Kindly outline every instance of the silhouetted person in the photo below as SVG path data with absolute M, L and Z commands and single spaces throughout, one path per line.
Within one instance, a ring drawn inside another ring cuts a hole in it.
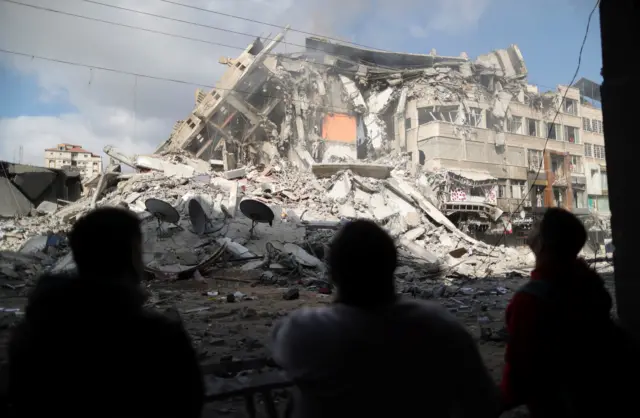
M 621 336 L 610 315 L 612 302 L 601 278 L 581 259 L 576 258 L 588 239 L 586 232 L 580 220 L 564 209 L 552 208 L 547 210 L 537 229 L 532 232 L 529 244 L 536 257 L 536 266 L 528 283 L 515 294 L 507 309 L 506 320 L 509 335 L 502 384 L 502 389 L 506 410 L 526 403 L 533 417 L 619 416 L 615 412 L 624 396 L 619 384 L 619 366 L 615 361 L 615 356 L 624 356 L 619 344 Z
M 400 417 L 427 416 L 433 418 L 454 416 L 463 417 L 495 417 L 498 412 L 498 391 L 487 371 L 471 336 L 443 307 L 428 302 L 404 299 L 396 294 L 394 274 L 398 257 L 394 243 L 386 232 L 370 221 L 359 220 L 348 224 L 337 234 L 330 247 L 329 264 L 331 279 L 338 289 L 334 305 L 320 308 L 305 308 L 291 314 L 275 327 L 273 333 L 273 356 L 295 382 L 297 387 L 293 413 L 294 417 L 356 417 L 389 416 Z
M 142 238 L 139 221 L 135 214 L 123 209 L 101 207 L 77 221 L 69 235 L 70 244 L 77 267 L 77 274 L 65 276 L 46 276 L 41 278 L 29 298 L 24 320 L 15 330 L 9 348 L 9 394 L 17 417 L 199 417 L 203 403 L 203 383 L 194 349 L 181 323 L 143 308 L 145 298 L 140 282 L 143 274 L 142 253 Z

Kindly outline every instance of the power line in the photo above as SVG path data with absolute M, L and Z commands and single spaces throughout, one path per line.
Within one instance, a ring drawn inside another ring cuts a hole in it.
M 582 56 L 590 28 L 592 18 L 600 3 L 600 0 L 597 0 L 589 15 L 584 36 L 581 45 L 578 56 L 578 61 L 576 69 L 570 82 L 566 88 L 563 96 L 549 128 L 542 154 L 543 158 L 541 160 L 535 177 L 528 191 L 518 205 L 515 210 L 510 213 L 509 218 L 511 219 L 515 213 L 519 210 L 531 193 L 540 174 L 544 161 L 544 156 L 551 134 L 551 129 L 556 129 L 556 125 L 555 123 L 562 107 L 566 99 L 569 89 L 574 83 L 578 75 L 582 61 Z M 491 256 L 497 247 L 506 236 L 506 227 L 503 235 L 493 247 L 487 258 Z M 488 272 L 484 278 L 488 277 Z M 488 264 L 490 265 L 496 262 Z
M 97 22 L 137 30 L 191 41 L 245 51 L 246 47 L 237 46 L 176 34 L 141 27 L 83 15 L 62 11 L 55 9 L 23 3 L 12 0 L 0 0 L 6 3 L 27 7 L 39 10 Z M 139 11 L 133 10 L 86 0 L 81 0 L 112 7 L 138 13 Z M 314 64 L 330 68 L 335 68 L 335 65 L 318 62 L 314 62 Z M 223 31 L 228 31 L 232 33 L 241 33 L 220 28 L 212 27 L 211 28 Z M 170 20 L 175 20 L 175 19 L 159 15 L 153 15 L 153 16 Z M 341 71 L 355 74 L 355 71 L 351 70 L 341 69 Z M 244 34 L 253 38 L 261 38 L 258 35 Z M 183 23 L 199 24 L 187 21 L 176 20 Z M 274 56 L 281 56 L 276 53 L 267 53 L 267 55 Z M 305 46 L 289 43 L 288 44 L 306 48 Z M 308 49 L 314 49 L 325 52 L 318 48 L 309 47 Z M 340 55 L 335 55 L 339 57 L 350 59 L 349 57 L 345 57 Z M 145 11 L 139 13 L 147 14 Z M 297 59 L 292 56 L 291 59 Z
M 281 29 L 281 30 L 285 28 L 284 26 L 258 20 L 227 13 L 185 4 L 170 0 L 156 0 L 162 2 L 200 11 L 236 19 Z M 341 39 L 330 37 L 326 35 L 318 34 L 297 29 L 290 28 L 290 31 L 303 34 L 327 39 L 346 44 L 354 45 L 368 49 L 384 52 L 393 52 L 386 50 L 372 47 L 354 42 L 341 40 Z
M 0 0 L 7 3 L 18 5 L 35 9 L 78 18 L 127 28 L 137 30 L 173 37 L 208 44 L 242 50 L 247 48 L 232 45 L 185 36 L 141 27 L 102 19 L 77 14 L 44 7 L 19 2 L 12 0 Z
M 260 35 L 253 34 L 229 29 L 200 23 L 186 20 L 179 19 L 142 11 L 109 4 L 91 0 L 80 0 L 85 2 L 106 7 L 129 12 L 166 20 L 187 24 L 205 28 L 254 38 L 261 38 Z M 299 47 L 308 48 L 304 45 L 297 44 L 284 41 L 280 43 Z M 265 40 L 270 40 L 274 38 L 265 38 Z
M 55 58 L 45 57 L 27 53 L 9 50 L 0 48 L 0 52 L 4 53 L 32 58 L 64 64 L 109 72 L 123 74 L 143 78 L 169 82 L 186 85 L 209 88 L 218 91 L 231 91 L 243 94 L 254 94 L 261 97 L 268 98 L 281 98 L 276 96 L 262 94 L 230 88 L 223 88 L 210 85 L 177 79 L 168 78 L 116 69 L 112 68 L 81 63 Z M 332 106 L 314 106 L 320 109 L 340 111 L 346 113 L 351 111 L 351 109 Z M 305 103 L 309 104 L 311 101 L 296 99 L 289 99 L 290 101 L 295 102 Z

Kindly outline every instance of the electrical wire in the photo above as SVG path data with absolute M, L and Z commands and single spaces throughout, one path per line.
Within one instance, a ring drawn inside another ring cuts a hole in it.
M 520 209 L 531 193 L 542 169 L 544 162 L 544 157 L 551 134 L 552 130 L 557 128 L 555 123 L 564 104 L 570 87 L 573 85 L 578 75 L 582 62 L 582 56 L 586 42 L 590 29 L 592 18 L 600 3 L 600 0 L 597 0 L 589 15 L 584 36 L 581 45 L 578 56 L 578 61 L 576 69 L 570 82 L 566 88 L 563 96 L 549 128 L 542 153 L 543 157 L 540 162 L 536 175 L 528 191 L 518 205 L 514 211 L 510 212 L 509 219 Z M 483 267 L 496 249 L 506 237 L 507 233 L 505 226 L 505 231 L 499 240 L 493 247 L 484 263 L 479 267 Z M 482 278 L 487 278 L 489 275 L 489 271 L 487 274 Z M 495 261 L 486 266 L 488 267 L 495 263 Z
M 204 12 L 218 15 L 226 17 L 277 28 L 283 30 L 285 26 L 275 24 L 245 17 L 204 8 L 190 5 L 170 0 L 156 0 L 158 1 Z M 386 50 L 372 47 L 354 42 L 341 40 L 341 39 L 330 37 L 326 35 L 319 34 L 298 29 L 290 28 L 290 31 L 307 35 L 331 40 L 345 44 L 355 45 L 364 48 L 381 52 L 394 52 Z
M 231 91 L 243 94 L 254 94 L 261 97 L 268 98 L 280 98 L 279 96 L 275 96 L 228 88 L 215 87 L 215 86 L 188 81 L 157 76 L 121 70 L 108 67 L 92 65 L 65 60 L 47 57 L 0 48 L 0 52 L 31 58 L 36 58 L 41 60 L 81 67 L 115 73 L 123 74 L 143 78 L 169 82 L 186 85 L 209 88 L 218 91 Z M 331 111 L 338 111 L 343 113 L 347 113 L 352 111 L 351 109 L 332 106 L 316 106 L 314 108 Z M 289 101 L 309 104 L 313 102 L 304 100 L 291 98 Z
M 13 0 L 0 0 L 6 3 L 30 8 L 38 10 L 67 16 L 96 22 L 170 37 L 190 41 L 233 49 L 243 51 L 248 48 L 234 45 L 187 36 L 123 23 L 54 9 L 47 7 L 29 4 Z M 262 37 L 259 35 L 236 31 L 219 27 L 169 17 L 99 2 L 91 0 L 79 0 L 90 3 L 116 9 L 181 23 L 188 24 L 250 37 L 254 39 Z M 283 40 L 279 42 L 303 48 L 306 50 L 313 50 L 327 53 L 324 49 L 288 42 Z M 319 62 L 313 62 L 317 65 L 336 69 L 336 65 Z M 333 54 L 335 56 L 353 62 L 351 57 L 345 55 Z M 356 70 L 351 70 L 341 69 L 341 71 L 355 74 Z M 270 56 L 280 56 L 281 54 L 271 52 L 266 54 Z M 382 68 L 397 71 L 396 69 L 379 66 Z M 265 40 L 271 40 L 275 38 L 265 38 Z M 305 51 L 295 51 L 301 53 Z M 297 58 L 290 57 L 292 60 Z

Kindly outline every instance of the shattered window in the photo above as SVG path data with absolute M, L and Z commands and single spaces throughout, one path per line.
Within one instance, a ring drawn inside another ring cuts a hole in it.
M 569 126 L 565 126 L 564 133 L 564 137 L 566 141 L 572 143 L 579 144 L 578 128 Z
M 478 127 L 481 125 L 482 119 L 482 110 L 479 108 L 475 108 L 471 107 L 469 111 L 467 124 L 470 126 Z
M 564 104 L 564 112 L 569 114 L 576 115 L 577 115 L 577 101 L 573 99 L 565 99 Z
M 588 132 L 592 131 L 591 124 L 591 120 L 587 118 L 583 118 L 583 130 L 588 131 Z
M 552 123 L 547 123 L 546 125 L 548 138 L 554 140 L 561 140 L 557 130 L 558 126 L 556 124 Z
M 571 155 L 571 160 L 570 171 L 574 173 L 583 173 L 582 157 L 575 155 Z
M 527 135 L 537 137 L 538 135 L 538 121 L 534 119 L 527 119 Z
M 529 150 L 529 169 L 532 171 L 537 171 L 541 166 L 543 158 L 543 152 L 540 150 Z
M 601 159 L 605 159 L 605 147 L 603 146 L 597 145 L 593 145 L 593 156 L 596 158 Z
M 522 134 L 522 117 L 517 116 L 513 116 L 509 122 L 509 132 L 518 134 Z
M 593 157 L 593 145 L 588 143 L 585 143 L 585 156 L 588 157 Z
M 525 189 L 526 185 L 526 181 L 516 180 L 512 180 L 511 183 L 512 194 L 512 198 L 517 199 L 522 199 L 526 195 L 526 191 Z
M 421 125 L 434 121 L 436 118 L 434 113 L 431 108 L 419 108 L 418 111 L 418 124 Z

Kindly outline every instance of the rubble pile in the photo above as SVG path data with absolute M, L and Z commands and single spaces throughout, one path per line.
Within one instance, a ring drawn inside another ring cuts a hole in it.
M 107 183 L 100 193 L 98 185 L 87 196 L 52 213 L 42 213 L 2 223 L 1 260 L 5 287 L 18 289 L 29 285 L 36 276 L 47 270 L 62 271 L 73 268 L 72 258 L 66 246 L 65 233 L 74 222 L 94 207 L 111 206 L 125 207 L 139 214 L 143 226 L 145 263 L 151 278 L 194 277 L 221 268 L 236 267 L 259 280 L 275 283 L 298 281 L 308 286 L 329 287 L 324 259 L 334 231 L 344 222 L 358 218 L 372 219 L 385 227 L 397 241 L 401 253 L 402 277 L 414 280 L 459 277 L 471 278 L 505 274 L 518 268 L 530 266 L 532 260 L 526 251 L 501 247 L 495 250 L 460 231 L 419 192 L 419 178 L 405 170 L 405 157 L 387 158 L 382 161 L 395 164 L 363 163 L 315 164 L 311 172 L 299 170 L 285 159 L 273 164 L 246 167 L 226 172 L 215 171 L 215 165 L 192 173 L 191 177 L 175 173 L 168 175 L 157 170 L 144 173 L 123 174 L 114 169 L 104 173 L 97 183 Z M 248 198 L 265 203 L 275 215 L 272 225 L 259 224 L 251 235 L 252 221 L 239 210 L 239 204 Z M 176 223 L 160 222 L 144 203 L 149 199 L 159 199 L 175 209 L 180 216 Z M 190 200 L 196 200 L 204 210 L 208 223 L 207 232 L 197 235 L 189 211 Z M 178 155 L 172 154 L 155 159 L 184 168 Z

